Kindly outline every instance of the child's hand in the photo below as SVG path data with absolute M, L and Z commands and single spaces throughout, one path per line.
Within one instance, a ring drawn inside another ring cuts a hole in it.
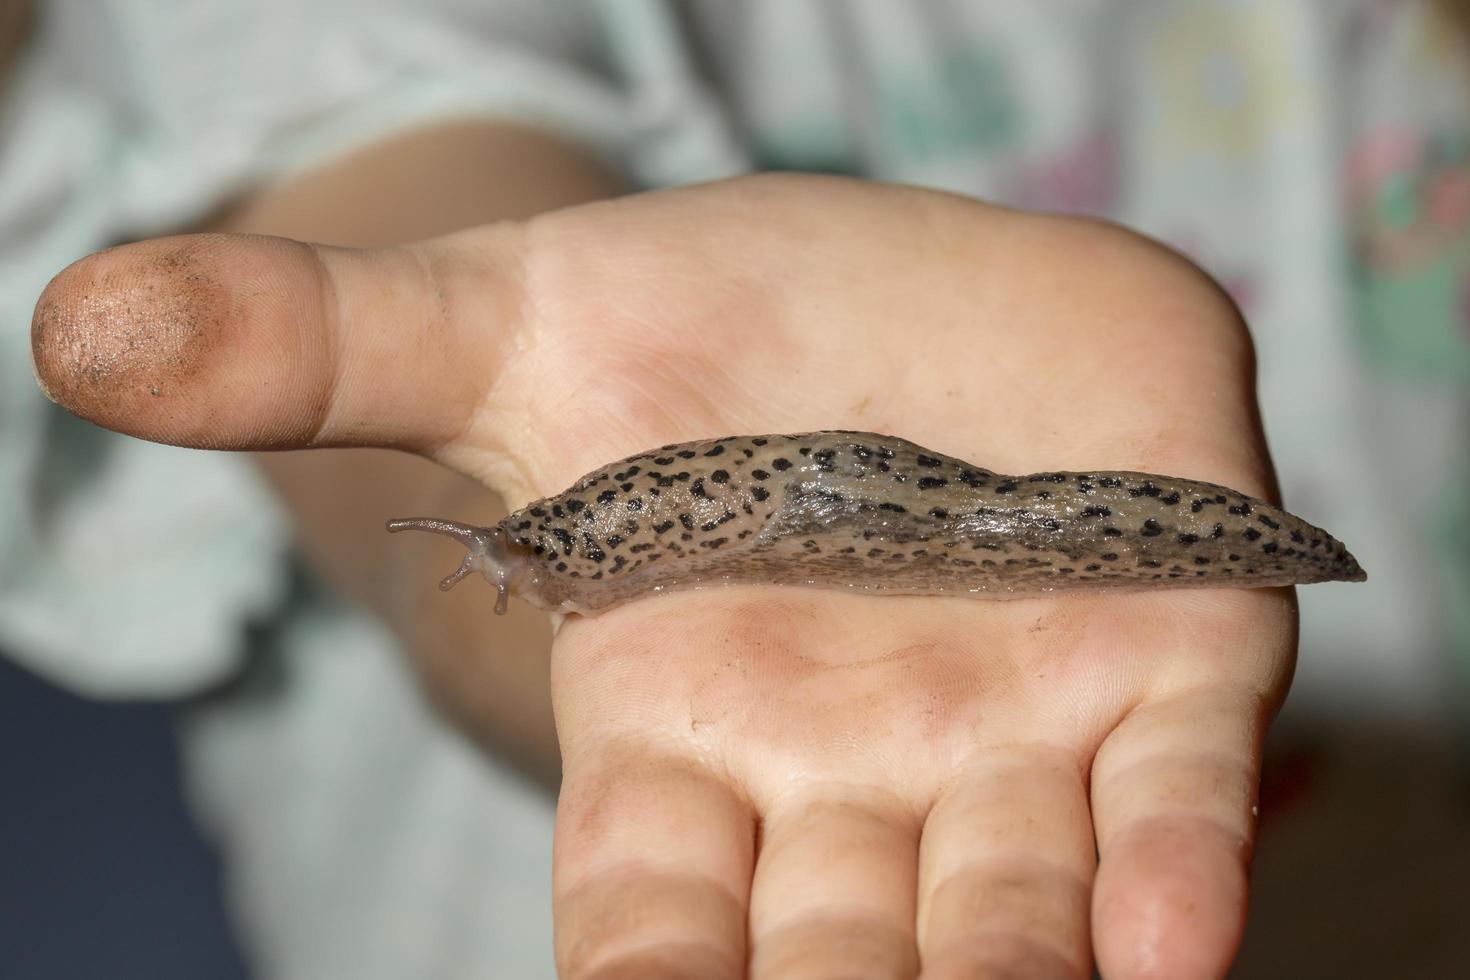
M 1272 484 L 1253 400 L 1251 346 L 1228 301 L 1197 271 L 1167 251 L 1103 225 L 996 210 L 962 198 L 840 179 L 757 178 L 620 199 L 387 251 L 355 252 L 263 239 L 204 237 L 152 241 L 100 254 L 69 269 L 42 296 L 33 331 L 38 374 L 54 399 L 98 423 L 146 438 L 222 449 L 374 444 L 415 450 L 498 487 L 515 507 L 618 457 L 664 443 L 726 434 L 844 428 L 889 432 L 1003 472 L 1099 468 L 1177 473 L 1269 496 Z M 553 652 L 553 691 L 564 762 L 555 876 L 558 959 L 565 976 L 744 976 L 892 976 L 1015 973 L 1086 977 L 1093 952 L 1107 977 L 1223 975 L 1242 930 L 1260 739 L 1290 680 L 1296 621 L 1289 591 L 1204 591 L 998 602 L 743 588 L 657 597 L 563 625 Z

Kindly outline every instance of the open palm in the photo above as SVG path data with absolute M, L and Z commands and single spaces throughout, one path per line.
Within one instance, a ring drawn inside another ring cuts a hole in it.
M 963 198 L 842 180 L 771 176 L 625 198 L 383 252 L 316 250 L 277 240 L 210 237 L 162 240 L 95 256 L 58 279 L 37 309 L 37 370 L 55 398 L 98 422 L 153 439 L 213 446 L 391 445 L 428 454 L 501 490 L 513 504 L 559 490 L 596 465 L 659 444 L 720 435 L 846 427 L 891 433 L 1001 472 L 1096 468 L 1167 472 L 1269 496 L 1270 476 L 1254 408 L 1250 344 L 1230 305 L 1207 279 L 1175 255 L 1113 227 L 997 210 Z M 1085 976 L 1095 955 L 1106 976 L 1214 976 L 1224 973 L 1242 928 L 1260 737 L 1289 680 L 1296 622 L 1289 592 L 1214 590 L 994 602 L 745 587 L 657 597 L 562 625 L 552 654 L 553 694 L 564 763 L 555 876 L 558 960 L 566 976 L 833 977 Z M 128 357 L 97 354 L 131 329 Z

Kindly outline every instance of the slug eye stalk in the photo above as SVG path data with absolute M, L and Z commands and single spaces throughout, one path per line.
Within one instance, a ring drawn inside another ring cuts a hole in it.
M 385 525 L 390 533 L 411 530 L 423 531 L 451 538 L 464 546 L 468 550 L 459 567 L 439 583 L 440 590 L 447 591 L 468 575 L 478 571 L 498 590 L 495 612 L 503 615 L 507 612 L 509 595 L 521 577 L 529 572 L 525 550 L 512 542 L 502 527 L 481 527 L 438 518 L 407 518 L 391 520 Z

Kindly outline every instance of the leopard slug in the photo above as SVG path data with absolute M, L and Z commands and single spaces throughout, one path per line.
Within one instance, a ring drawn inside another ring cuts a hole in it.
M 1215 484 L 1133 472 L 1045 472 L 1022 476 L 1004 476 L 890 436 L 851 431 L 735 437 L 664 446 L 598 469 L 561 494 L 536 501 L 489 528 L 430 518 L 393 520 L 387 530 L 423 530 L 453 537 L 469 549 L 461 566 L 440 584 L 445 590 L 477 570 L 498 589 L 496 612 L 503 613 L 512 592 L 542 609 L 592 614 L 651 593 L 724 584 L 805 585 L 882 593 L 1012 598 L 1084 591 L 1201 587 L 1260 587 L 1367 579 L 1356 560 L 1330 534 L 1265 502 Z

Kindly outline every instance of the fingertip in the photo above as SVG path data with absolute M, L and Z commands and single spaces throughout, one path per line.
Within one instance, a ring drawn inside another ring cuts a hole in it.
M 1247 845 L 1229 839 L 1223 828 L 1176 825 L 1132 828 L 1128 839 L 1117 841 L 1104 856 L 1098 870 L 1093 901 L 1094 948 L 1099 969 L 1107 977 L 1186 980 L 1227 976 L 1243 936 L 1248 895 Z
M 50 399 L 79 414 L 94 416 L 104 425 L 115 400 L 140 387 L 151 395 L 162 383 L 194 372 L 203 350 L 200 340 L 221 305 L 214 277 L 196 272 L 182 290 L 175 280 L 179 270 L 198 266 L 193 257 L 198 245 L 190 239 L 165 239 L 105 250 L 73 262 L 54 277 L 41 294 L 33 313 L 31 338 L 34 369 L 43 391 Z
M 279 340 L 254 328 L 286 297 L 300 297 L 297 280 L 312 264 L 301 256 L 310 247 L 282 239 L 227 235 L 185 235 L 151 240 L 107 249 L 74 262 L 49 282 L 34 308 L 31 337 L 34 374 L 45 396 L 68 410 L 101 426 L 156 441 L 211 448 L 241 448 L 298 441 L 317 422 L 307 410 L 287 414 L 253 410 L 264 397 L 303 404 L 300 392 L 282 392 L 283 387 L 311 385 L 309 376 L 265 378 L 246 354 Z

